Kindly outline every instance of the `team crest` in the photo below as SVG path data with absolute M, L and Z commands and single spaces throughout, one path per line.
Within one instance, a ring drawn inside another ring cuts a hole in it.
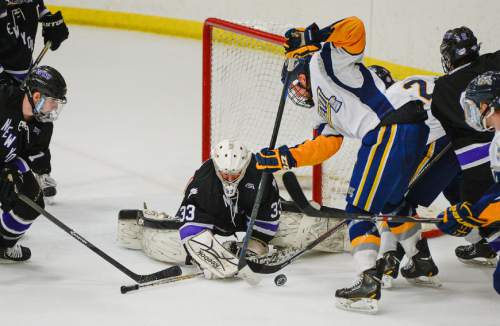
M 320 87 L 317 88 L 318 102 L 318 114 L 333 127 L 332 118 L 331 120 L 332 111 L 337 114 L 341 108 L 343 103 L 334 96 L 327 98 L 322 91 Z

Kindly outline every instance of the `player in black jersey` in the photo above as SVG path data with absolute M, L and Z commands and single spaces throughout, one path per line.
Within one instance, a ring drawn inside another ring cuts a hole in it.
M 208 277 L 222 278 L 234 276 L 238 271 L 238 259 L 237 255 L 221 245 L 213 235 L 229 236 L 239 231 L 246 231 L 246 225 L 251 214 L 262 173 L 255 168 L 255 158 L 240 141 L 223 140 L 212 149 L 211 159 L 207 160 L 197 171 L 185 190 L 184 198 L 176 215 L 183 223 L 179 230 L 180 238 L 190 256 L 204 271 Z M 281 210 L 278 188 L 273 178 L 272 183 L 264 195 L 253 230 L 252 237 L 249 243 L 248 250 L 250 254 L 263 255 L 268 252 L 268 243 L 276 233 L 278 229 Z
M 51 41 L 51 50 L 56 50 L 64 40 L 68 38 L 69 33 L 60 10 L 53 15 L 45 6 L 43 0 L 0 0 L 0 79 L 7 78 L 13 78 L 18 81 L 22 81 L 26 76 L 32 63 L 32 56 L 39 22 L 42 24 L 42 35 L 44 39 L 44 43 Z
M 479 55 L 480 46 L 472 31 L 465 26 L 447 31 L 444 35 L 440 50 L 441 51 L 443 68 L 446 74 L 436 79 L 431 108 L 432 113 L 441 123 L 450 139 L 462 171 L 461 201 L 476 202 L 494 182 L 489 166 L 488 149 L 493 137 L 493 132 L 479 132 L 467 125 L 460 101 L 462 95 L 470 81 L 480 74 L 492 70 L 500 70 L 500 51 Z M 463 261 L 479 258 L 478 254 L 490 256 L 494 254 L 478 234 L 472 232 L 468 239 L 473 244 L 469 246 L 461 246 L 456 249 L 457 256 Z
M 43 207 L 43 197 L 39 186 L 27 163 L 19 156 L 30 143 L 29 121 L 36 120 L 43 121 L 56 119 L 66 101 L 66 84 L 61 74 L 52 67 L 42 66 L 36 68 L 28 75 L 24 89 L 13 83 L 0 84 L 0 136 L 2 140 L 0 144 L 0 200 L 2 212 L 0 219 L 0 262 L 7 262 L 24 261 L 30 258 L 31 252 L 28 248 L 20 246 L 17 242 L 25 233 L 39 214 L 17 198 L 16 192 L 22 193 Z
M 32 63 L 32 58 L 36 35 L 39 23 L 42 23 L 42 35 L 45 43 L 51 40 L 51 50 L 57 50 L 61 43 L 68 37 L 69 33 L 60 10 L 53 15 L 45 6 L 43 0 L 0 0 L 0 83 L 21 83 L 26 76 Z M 52 122 L 31 121 L 30 129 L 33 133 L 29 136 L 32 141 L 26 153 L 21 155 L 29 164 L 41 186 L 47 203 L 51 203 L 56 193 L 56 182 L 50 175 L 51 170 L 49 146 L 53 130 Z

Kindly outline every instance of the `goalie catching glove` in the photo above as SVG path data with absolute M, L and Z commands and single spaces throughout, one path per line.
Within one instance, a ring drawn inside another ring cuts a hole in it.
M 283 145 L 277 149 L 273 149 L 265 148 L 255 155 L 257 163 L 256 165 L 257 169 L 262 170 L 266 172 L 272 173 L 283 169 L 288 170 L 297 166 L 297 162 L 290 151 L 289 146 Z
M 306 28 L 293 28 L 287 31 L 285 34 L 286 41 L 284 45 L 287 58 L 301 58 L 312 54 L 317 51 L 321 49 L 321 32 L 317 24 L 314 23 Z

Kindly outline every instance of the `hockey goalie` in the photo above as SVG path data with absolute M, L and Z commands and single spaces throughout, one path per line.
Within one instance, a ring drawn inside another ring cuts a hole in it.
M 163 262 L 179 264 L 190 264 L 194 263 L 200 267 L 208 278 L 223 278 L 235 276 L 238 271 L 238 256 L 239 244 L 236 233 L 245 231 L 247 222 L 252 210 L 261 176 L 261 172 L 256 169 L 254 155 L 239 141 L 223 140 L 215 146 L 211 153 L 211 159 L 204 162 L 191 179 L 186 187 L 181 205 L 174 216 L 145 208 L 141 210 L 121 210 L 118 219 L 118 243 L 123 247 L 142 250 L 150 257 Z M 295 212 L 282 211 L 282 203 L 276 181 L 272 177 L 272 184 L 264 194 L 262 202 L 248 247 L 247 257 L 261 257 L 267 255 L 270 249 L 279 250 L 286 248 L 301 248 L 331 227 L 334 221 L 326 219 L 309 217 Z M 320 244 L 314 249 L 329 252 L 344 252 L 344 232 L 339 232 Z

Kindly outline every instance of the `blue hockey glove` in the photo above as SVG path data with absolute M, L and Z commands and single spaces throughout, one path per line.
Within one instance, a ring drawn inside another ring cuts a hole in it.
M 265 148 L 255 155 L 257 163 L 256 166 L 257 169 L 272 173 L 283 169 L 287 170 L 296 167 L 296 161 L 293 156 L 289 149 L 285 144 L 277 149 L 272 149 Z
M 287 58 L 299 58 L 307 56 L 321 49 L 321 40 L 319 27 L 314 23 L 304 29 L 302 28 L 293 28 L 288 30 L 285 34 L 286 41 L 284 45 Z
M 476 228 L 484 224 L 484 221 L 474 216 L 473 211 L 469 202 L 464 202 L 447 208 L 444 212 L 440 213 L 438 217 L 444 220 L 436 226 L 443 232 L 454 236 L 461 237 L 465 236 L 474 228 Z

